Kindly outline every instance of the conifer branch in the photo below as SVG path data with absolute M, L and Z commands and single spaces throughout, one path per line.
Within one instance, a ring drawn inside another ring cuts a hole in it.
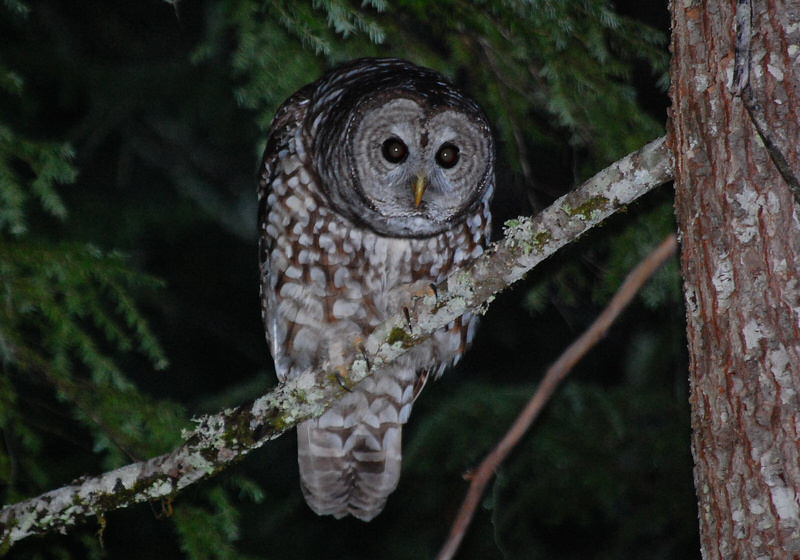
M 0 555 L 24 537 L 56 530 L 63 531 L 84 518 L 103 514 L 138 502 L 170 499 L 184 488 L 216 472 L 304 420 L 319 415 L 345 392 L 329 364 L 323 363 L 318 371 L 308 371 L 249 404 L 199 419 L 196 429 L 184 434 L 185 443 L 173 452 L 93 477 L 86 477 L 61 488 L 0 510 Z M 647 192 L 673 178 L 672 157 L 665 138 L 659 138 L 607 168 L 533 218 L 521 218 L 508 223 L 503 240 L 494 244 L 468 268 L 453 275 L 436 287 L 436 296 L 416 297 L 405 313 L 399 312 L 379 326 L 365 341 L 366 354 L 358 354 L 348 365 L 343 384 L 350 388 L 467 311 L 480 312 L 495 294 L 520 279 L 536 265 Z

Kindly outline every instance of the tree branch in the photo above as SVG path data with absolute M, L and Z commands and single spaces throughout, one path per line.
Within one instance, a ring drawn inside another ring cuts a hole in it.
M 630 302 L 646 281 L 677 249 L 677 240 L 675 235 L 671 234 L 634 268 L 605 309 L 587 330 L 565 350 L 557 361 L 549 368 L 536 391 L 504 437 L 481 463 L 471 478 L 471 483 L 466 496 L 452 527 L 451 532 L 436 560 L 450 560 L 456 552 L 468 528 L 484 490 L 497 469 L 534 422 L 557 388 L 573 367 L 594 345 L 602 339 L 613 322 Z
M 88 477 L 29 500 L 4 507 L 0 512 L 0 553 L 27 536 L 65 529 L 86 517 L 95 516 L 139 502 L 170 498 L 184 488 L 216 472 L 306 419 L 319 415 L 345 392 L 326 361 L 317 371 L 307 371 L 249 404 L 199 419 L 197 429 L 184 434 L 185 443 L 173 452 L 93 477 Z M 365 342 L 366 356 L 358 356 L 348 364 L 344 384 L 350 388 L 467 311 L 479 311 L 495 294 L 519 279 L 540 262 L 645 193 L 673 178 L 672 158 L 664 138 L 660 138 L 602 171 L 534 218 L 521 218 L 507 224 L 505 239 L 493 245 L 468 268 L 453 275 L 437 287 L 436 296 L 417 298 L 405 313 L 399 312 L 377 327 Z

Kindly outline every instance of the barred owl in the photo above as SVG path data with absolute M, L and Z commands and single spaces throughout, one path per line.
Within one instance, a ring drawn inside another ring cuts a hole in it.
M 358 343 L 386 318 L 398 311 L 409 291 L 408 284 L 435 284 L 483 252 L 490 225 L 489 203 L 493 189 L 494 144 L 487 120 L 479 107 L 437 73 L 399 59 L 359 59 L 343 65 L 295 93 L 279 109 L 272 123 L 260 171 L 259 210 L 262 317 L 279 380 L 289 379 L 328 358 L 334 366 L 355 355 Z M 314 512 L 340 518 L 349 514 L 367 522 L 376 516 L 398 483 L 401 464 L 401 430 L 428 375 L 439 376 L 447 366 L 456 362 L 472 338 L 477 319 L 467 314 L 358 385 L 318 418 L 298 425 L 298 457 L 303 495 Z

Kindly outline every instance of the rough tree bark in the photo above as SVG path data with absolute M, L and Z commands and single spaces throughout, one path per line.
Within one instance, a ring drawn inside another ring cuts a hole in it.
M 687 314 L 693 435 L 692 439 L 703 558 L 709 559 L 756 559 L 797 558 L 800 553 L 800 452 L 798 444 L 800 420 L 800 209 L 792 194 L 800 166 L 800 3 L 788 0 L 672 1 L 672 95 L 671 138 L 676 167 L 676 215 L 682 242 L 681 256 Z

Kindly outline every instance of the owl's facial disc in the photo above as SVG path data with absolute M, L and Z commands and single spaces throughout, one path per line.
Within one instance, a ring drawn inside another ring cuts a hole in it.
M 341 188 L 353 188 L 350 196 L 339 193 L 356 213 L 354 218 L 382 234 L 409 237 L 424 237 L 434 235 L 452 227 L 478 204 L 490 181 L 493 148 L 487 127 L 481 120 L 462 111 L 448 108 L 430 108 L 412 98 L 397 98 L 366 109 L 350 130 L 350 144 L 344 151 L 350 171 L 350 179 Z

